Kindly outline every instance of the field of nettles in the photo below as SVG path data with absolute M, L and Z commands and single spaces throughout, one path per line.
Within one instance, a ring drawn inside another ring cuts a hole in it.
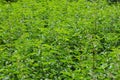
M 0 80 L 119 80 L 120 78 L 120 2 L 111 2 L 111 3 L 106 0 L 12 0 L 0 0 Z

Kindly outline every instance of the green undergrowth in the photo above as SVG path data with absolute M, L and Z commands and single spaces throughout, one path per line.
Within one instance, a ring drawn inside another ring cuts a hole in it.
M 1 2 L 0 5 L 0 80 L 119 80 L 120 76 L 120 11 L 120 7 L 119 3 L 114 4 L 110 5 L 104 0 L 92 2 L 85 0 L 19 0 L 16 2 Z

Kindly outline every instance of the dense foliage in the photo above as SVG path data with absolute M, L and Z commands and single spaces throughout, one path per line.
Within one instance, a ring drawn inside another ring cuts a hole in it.
M 120 76 L 120 4 L 118 3 L 111 5 L 110 6 L 106 0 L 100 0 L 93 2 L 85 0 L 18 0 L 17 2 L 5 3 L 1 1 L 0 6 L 0 80 L 119 80 Z

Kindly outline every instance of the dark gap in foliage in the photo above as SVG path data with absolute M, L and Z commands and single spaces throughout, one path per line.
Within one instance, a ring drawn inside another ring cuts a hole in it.
M 6 44 L 2 38 L 0 40 L 0 45 L 5 45 Z
M 49 15 L 45 14 L 42 19 L 44 22 L 44 28 L 47 28 L 49 26 L 48 23 L 48 16 Z
M 72 60 L 75 62 L 79 62 L 78 56 L 77 58 L 74 54 L 72 57 Z
M 14 79 L 13 78 L 16 80 L 19 80 L 18 75 L 17 73 L 12 73 L 14 74 L 10 75 L 10 79 Z
M 117 3 L 120 3 L 120 0 L 106 0 L 108 2 L 109 5 L 112 5 L 112 4 L 117 4 Z M 96 2 L 97 0 L 85 0 L 90 2 Z M 98 1 L 100 1 L 98 0 Z
M 88 1 L 93 1 L 91 0 L 85 0 Z
M 71 69 L 73 71 L 77 70 L 76 69 L 75 66 L 71 66 L 70 70 Z
M 120 2 L 120 0 L 106 0 L 109 2 L 114 2 L 112 3 L 116 2 Z
M 17 2 L 19 0 L 4 0 L 7 2 Z
M 110 5 L 120 3 L 120 0 L 107 0 L 108 4 Z
M 49 26 L 47 21 L 45 21 L 44 27 L 47 28 Z
M 73 1 L 77 2 L 80 0 L 66 0 L 69 2 L 75 2 Z

